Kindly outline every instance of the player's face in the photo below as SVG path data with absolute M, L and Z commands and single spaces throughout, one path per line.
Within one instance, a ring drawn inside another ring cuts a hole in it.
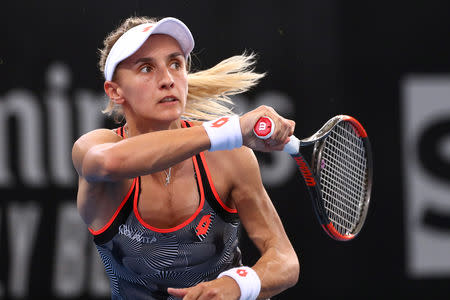
M 137 52 L 119 64 L 116 70 L 116 78 L 121 94 L 125 100 L 124 104 L 132 117 L 147 119 L 154 121 L 171 122 L 179 118 L 184 111 L 188 89 L 186 65 L 186 61 L 182 51 L 176 40 L 167 35 L 156 34 L 151 36 Z

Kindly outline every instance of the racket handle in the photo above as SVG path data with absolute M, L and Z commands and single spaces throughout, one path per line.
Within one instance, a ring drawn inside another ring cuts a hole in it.
M 261 117 L 256 123 L 253 129 L 254 133 L 258 138 L 263 139 L 267 139 L 271 137 L 273 133 L 275 128 L 275 124 L 271 118 L 267 117 Z M 288 153 L 294 155 L 299 153 L 300 144 L 300 140 L 296 137 L 292 135 L 289 142 L 285 145 L 283 151 Z
M 291 155 L 295 155 L 299 153 L 300 145 L 300 140 L 296 137 L 293 135 L 289 137 L 290 139 L 290 140 L 284 147 L 283 151 Z

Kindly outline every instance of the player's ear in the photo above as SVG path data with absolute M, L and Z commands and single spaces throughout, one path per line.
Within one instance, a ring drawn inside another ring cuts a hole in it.
M 116 82 L 110 81 L 105 81 L 104 84 L 104 88 L 105 92 L 111 100 L 117 104 L 122 104 L 124 101 L 123 94 L 122 96 L 122 91 L 120 87 Z

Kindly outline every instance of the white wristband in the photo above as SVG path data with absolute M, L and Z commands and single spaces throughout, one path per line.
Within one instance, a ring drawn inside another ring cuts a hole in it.
M 204 122 L 203 125 L 207 133 L 210 140 L 211 146 L 210 151 L 230 150 L 241 147 L 243 142 L 239 119 L 239 116 L 225 116 L 212 121 Z
M 261 287 L 261 283 L 260 279 L 255 271 L 249 267 L 245 266 L 241 266 L 243 267 L 238 267 L 230 269 L 219 274 L 218 279 L 224 276 L 228 276 L 232 278 L 236 281 L 240 288 L 241 294 L 239 300 L 253 300 L 257 298 L 260 292 Z

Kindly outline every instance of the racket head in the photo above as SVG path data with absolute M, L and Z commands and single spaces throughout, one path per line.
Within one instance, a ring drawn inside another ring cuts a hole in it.
M 363 227 L 369 207 L 373 176 L 373 169 L 371 145 L 364 127 L 353 117 L 345 115 L 339 115 L 330 120 L 327 127 L 322 127 L 321 138 L 315 142 L 312 158 L 311 168 L 317 183 L 314 192 L 317 196 L 313 197 L 314 208 L 321 224 L 326 233 L 336 240 L 341 241 L 348 241 L 354 239 Z

